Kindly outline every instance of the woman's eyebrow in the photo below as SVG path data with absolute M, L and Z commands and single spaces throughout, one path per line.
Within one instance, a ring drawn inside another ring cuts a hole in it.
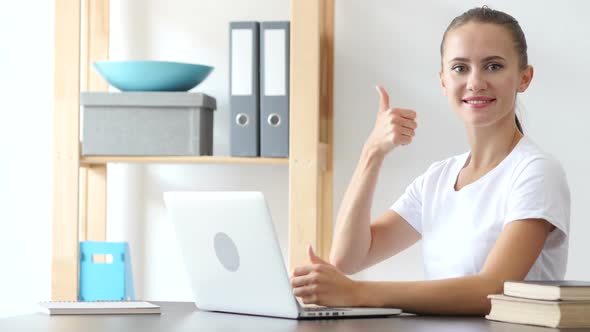
M 497 55 L 493 55 L 484 58 L 480 61 L 483 63 L 483 62 L 487 62 L 493 60 L 499 60 L 506 61 L 505 58 L 502 57 Z M 467 58 L 461 57 L 456 57 L 447 62 L 450 62 L 448 63 L 455 62 L 467 62 L 471 61 Z

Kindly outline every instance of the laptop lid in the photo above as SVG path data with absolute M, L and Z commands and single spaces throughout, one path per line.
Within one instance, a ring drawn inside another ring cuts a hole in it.
M 288 276 L 279 245 L 276 239 L 274 228 L 263 194 L 259 192 L 165 192 L 164 198 L 169 220 L 172 222 L 192 286 L 194 299 L 198 308 L 205 310 L 230 312 L 291 318 L 298 318 L 298 304 L 293 295 Z

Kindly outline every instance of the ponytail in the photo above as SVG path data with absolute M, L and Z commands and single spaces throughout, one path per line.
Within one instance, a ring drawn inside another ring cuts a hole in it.
M 524 134 L 524 132 L 521 124 L 518 118 L 519 117 L 515 115 L 515 119 L 516 125 L 521 134 Z

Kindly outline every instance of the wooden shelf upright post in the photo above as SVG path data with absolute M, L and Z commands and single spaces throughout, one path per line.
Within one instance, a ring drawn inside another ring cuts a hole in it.
M 106 240 L 106 165 L 88 165 L 80 166 L 80 154 L 79 135 L 80 131 L 79 98 L 81 85 L 83 90 L 98 91 L 107 91 L 107 84 L 90 68 L 93 61 L 108 59 L 109 28 L 109 0 L 55 0 L 54 112 L 53 192 L 52 241 L 52 277 L 51 296 L 52 300 L 77 300 L 78 288 L 78 244 L 80 240 Z
M 290 124 L 289 207 L 289 268 L 309 263 L 306 249 L 308 244 L 313 245 L 317 252 L 326 259 L 330 249 L 332 233 L 332 118 L 333 76 L 334 0 L 292 0 L 291 5 L 291 45 Z
M 82 65 L 82 78 L 81 83 L 82 91 L 108 91 L 108 84 L 92 68 L 92 64 L 96 61 L 108 60 L 109 44 L 109 0 L 83 0 L 82 41 L 81 57 Z M 80 241 L 106 241 L 106 196 L 107 164 L 90 165 L 81 163 L 80 172 L 79 218 L 80 231 L 79 236 Z
M 53 114 L 53 133 L 54 137 L 53 154 L 53 200 L 52 223 L 52 273 L 51 294 L 52 300 L 76 300 L 78 288 L 78 197 L 79 181 L 78 177 L 79 165 L 79 103 L 80 81 L 80 1 L 56 0 L 55 5 L 54 95 Z

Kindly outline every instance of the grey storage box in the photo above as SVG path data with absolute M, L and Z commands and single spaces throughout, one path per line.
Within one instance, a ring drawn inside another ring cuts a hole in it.
M 212 155 L 213 125 L 213 112 L 216 108 L 216 99 L 203 93 L 171 92 L 85 92 L 80 95 L 83 108 L 82 147 L 82 155 L 156 155 L 161 156 Z

